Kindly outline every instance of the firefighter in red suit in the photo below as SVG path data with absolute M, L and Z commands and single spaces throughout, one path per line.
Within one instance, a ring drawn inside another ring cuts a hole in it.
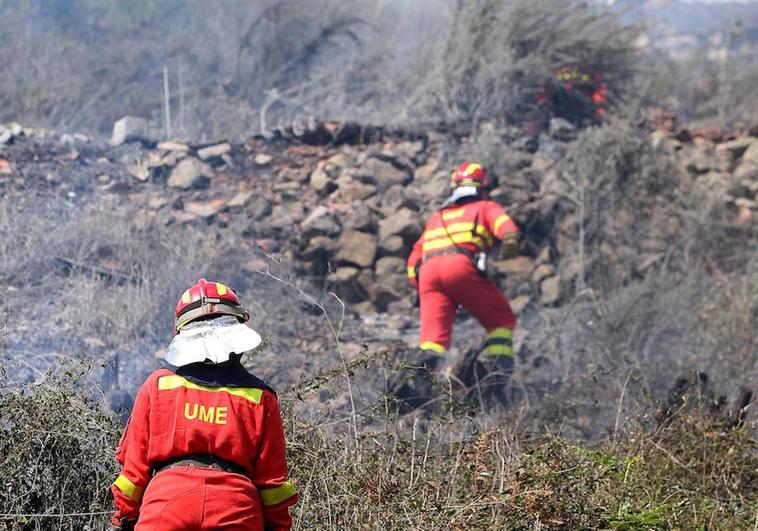
M 116 528 L 143 530 L 287 530 L 292 527 L 288 508 L 297 501 L 296 488 L 288 481 L 284 433 L 276 395 L 271 387 L 247 371 L 240 362 L 241 354 L 255 349 L 261 342 L 260 336 L 244 324 L 249 318 L 234 291 L 222 284 L 201 279 L 182 295 L 176 309 L 175 336 L 168 348 L 165 358 L 169 365 L 151 374 L 139 390 L 131 416 L 115 453 L 122 470 L 112 487 L 116 509 L 112 522 Z
M 513 257 L 518 251 L 518 228 L 500 205 L 489 199 L 488 193 L 495 183 L 480 164 L 468 161 L 461 164 L 451 176 L 451 195 L 429 219 L 421 236 L 415 244 L 407 260 L 407 276 L 419 293 L 420 311 L 420 346 L 422 364 L 430 368 L 438 367 L 451 343 L 451 332 L 457 307 L 461 306 L 470 312 L 488 332 L 483 354 L 484 365 L 512 368 L 513 347 L 512 340 L 516 317 L 506 298 L 495 283 L 487 278 L 484 266 L 486 255 L 500 239 L 502 257 Z

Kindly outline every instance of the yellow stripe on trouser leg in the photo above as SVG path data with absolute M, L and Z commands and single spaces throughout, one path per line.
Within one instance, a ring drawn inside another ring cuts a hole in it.
M 268 506 L 275 505 L 288 499 L 298 493 L 294 485 L 291 482 L 287 481 L 279 487 L 267 489 L 263 488 L 259 489 L 263 505 Z
M 489 332 L 485 346 L 485 354 L 488 355 L 513 356 L 512 339 L 513 330 L 512 329 L 502 327 L 496 328 Z
M 141 500 L 144 488 L 135 484 L 124 475 L 119 475 L 117 479 L 113 483 L 121 492 L 129 498 L 133 500 L 137 501 Z
M 430 341 L 426 341 L 420 344 L 420 349 L 425 350 L 430 350 L 439 353 L 443 353 L 447 350 L 443 345 Z

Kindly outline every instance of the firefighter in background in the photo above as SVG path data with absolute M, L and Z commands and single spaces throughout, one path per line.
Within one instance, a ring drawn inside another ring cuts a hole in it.
M 222 284 L 201 279 L 183 294 L 176 307 L 175 335 L 164 356 L 169 365 L 151 374 L 139 390 L 130 419 L 115 454 L 122 470 L 112 487 L 116 509 L 112 522 L 118 529 L 157 530 L 287 530 L 292 527 L 288 508 L 298 500 L 295 488 L 288 480 L 284 434 L 277 398 L 271 387 L 247 371 L 240 362 L 241 355 L 259 347 L 261 337 L 244 323 L 250 319 L 234 291 Z
M 596 122 L 601 122 L 605 118 L 608 101 L 608 89 L 602 75 L 596 72 L 590 74 L 565 64 L 555 72 L 554 80 L 538 91 L 535 97 L 539 106 L 550 109 L 552 115 L 561 116 L 573 122 L 580 122 L 589 117 Z
M 512 335 L 516 324 L 516 317 L 507 300 L 496 284 L 486 277 L 486 256 L 498 240 L 502 240 L 500 256 L 507 258 L 516 256 L 519 244 L 517 226 L 500 205 L 489 199 L 489 192 L 496 184 L 480 164 L 466 161 L 453 172 L 451 179 L 451 195 L 430 218 L 407 260 L 407 275 L 419 294 L 421 330 L 419 361 L 421 366 L 433 371 L 439 368 L 451 343 L 451 333 L 457 307 L 461 306 L 470 312 L 487 331 L 486 344 L 479 358 L 485 367 L 498 368 L 510 375 L 513 365 Z

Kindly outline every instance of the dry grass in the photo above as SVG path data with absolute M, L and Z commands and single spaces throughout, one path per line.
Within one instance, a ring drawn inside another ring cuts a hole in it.
M 758 500 L 758 443 L 747 428 L 728 429 L 721 419 L 699 412 L 681 412 L 664 421 L 650 415 L 636 418 L 629 428 L 596 445 L 575 445 L 560 437 L 525 432 L 517 417 L 470 417 L 453 413 L 427 420 L 379 415 L 359 430 L 356 446 L 349 420 L 317 422 L 298 417 L 289 407 L 297 397 L 293 389 L 281 395 L 286 423 L 290 469 L 302 499 L 293 510 L 296 529 L 751 529 Z M 0 394 L 0 476 L 0 522 L 9 529 L 101 529 L 109 509 L 108 485 L 116 473 L 113 451 L 118 434 L 113 419 L 102 411 L 102 400 L 93 400 L 74 383 L 84 374 L 71 370 L 62 377 L 31 385 L 6 387 Z M 326 384 L 342 384 L 340 375 Z

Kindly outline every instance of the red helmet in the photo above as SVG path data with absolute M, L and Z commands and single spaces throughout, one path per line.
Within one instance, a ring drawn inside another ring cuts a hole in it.
M 181 328 L 192 321 L 211 315 L 233 315 L 241 322 L 249 321 L 249 314 L 242 306 L 236 293 L 230 288 L 220 283 L 207 281 L 201 278 L 198 282 L 184 292 L 177 304 L 175 312 L 176 317 L 175 324 L 175 333 L 178 333 Z
M 492 181 L 488 175 L 487 171 L 478 163 L 469 161 L 465 161 L 454 171 L 451 177 L 451 188 L 454 189 L 464 186 L 472 186 L 482 190 L 486 190 L 490 188 Z

